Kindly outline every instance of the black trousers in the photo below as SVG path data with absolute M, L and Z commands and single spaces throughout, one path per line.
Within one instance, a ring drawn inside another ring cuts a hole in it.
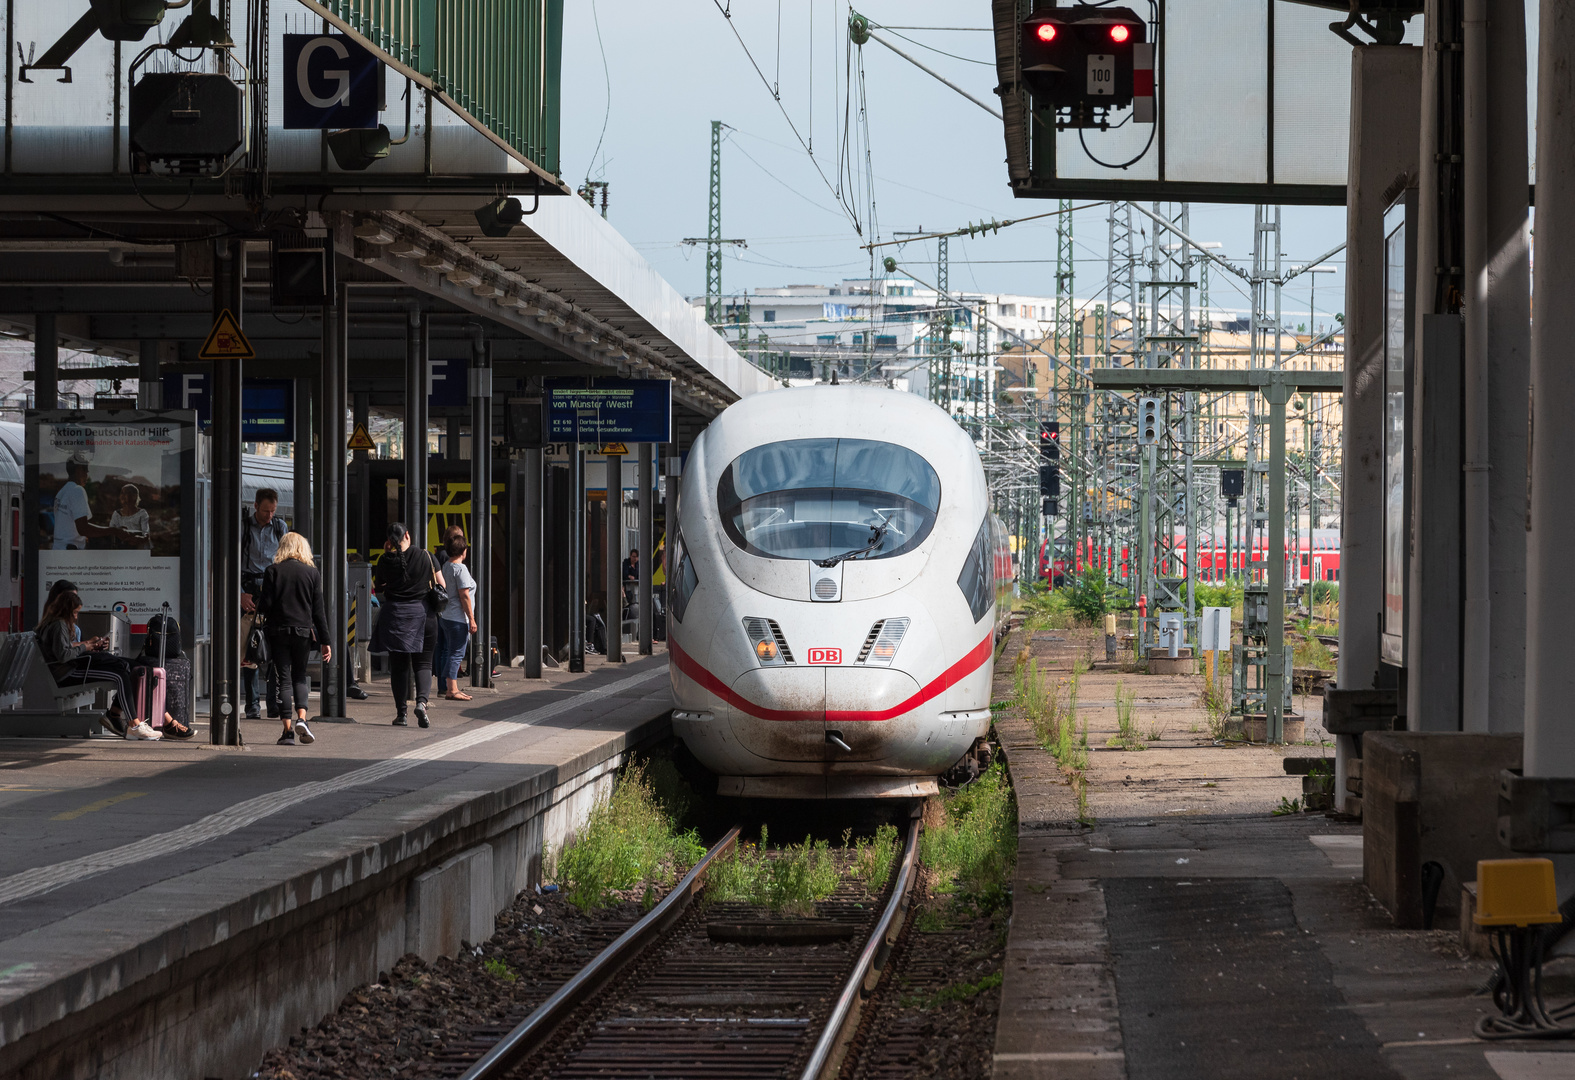
M 116 687 L 115 703 L 128 718 L 136 715 L 137 704 L 134 699 L 135 679 L 131 665 L 124 658 L 105 652 L 92 652 L 79 657 L 73 663 L 72 669 L 64 676 L 56 679 L 56 684 L 63 687 L 92 681 L 112 682 Z
M 308 667 L 313 650 L 311 632 L 287 628 L 274 628 L 270 626 L 266 631 L 270 649 L 272 678 L 277 681 L 279 703 L 286 716 L 294 717 L 291 698 L 293 693 L 293 709 L 309 711 L 310 676 Z
M 426 619 L 423 638 L 423 652 L 413 653 L 391 651 L 389 655 L 391 687 L 398 715 L 405 715 L 409 697 L 410 681 L 413 674 L 415 685 L 415 700 L 423 704 L 429 701 L 432 677 L 433 658 L 438 626 L 436 617 L 429 613 Z

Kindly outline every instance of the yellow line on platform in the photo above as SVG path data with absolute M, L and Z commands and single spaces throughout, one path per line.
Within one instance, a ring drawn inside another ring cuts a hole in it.
M 119 803 L 147 795 L 147 792 L 125 792 L 120 794 L 106 798 L 71 811 L 61 813 L 53 816 L 50 820 L 59 821 L 69 821 L 93 812 L 101 811 Z

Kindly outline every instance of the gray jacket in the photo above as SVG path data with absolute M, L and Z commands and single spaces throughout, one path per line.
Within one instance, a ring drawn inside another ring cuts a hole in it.
M 43 657 L 57 683 L 71 673 L 75 661 L 88 652 L 87 647 L 74 641 L 67 623 L 58 620 L 40 626 L 35 632 Z

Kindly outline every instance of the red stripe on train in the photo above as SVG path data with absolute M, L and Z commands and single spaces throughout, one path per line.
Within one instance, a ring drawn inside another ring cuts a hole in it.
M 881 711 L 819 710 L 776 710 L 752 702 L 733 690 L 682 650 L 675 641 L 668 640 L 669 656 L 683 674 L 736 709 L 763 720 L 774 721 L 823 721 L 831 723 L 880 721 L 890 720 L 924 704 L 973 673 L 994 655 L 993 635 L 987 635 L 981 642 L 956 663 L 899 705 Z

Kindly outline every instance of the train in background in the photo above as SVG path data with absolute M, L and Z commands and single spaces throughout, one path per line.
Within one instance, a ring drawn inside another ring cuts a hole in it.
M 1318 529 L 1311 538 L 1286 538 L 1286 555 L 1299 550 L 1300 558 L 1294 561 L 1287 583 L 1294 587 L 1313 581 L 1339 582 L 1340 568 L 1340 534 L 1338 530 Z M 1059 584 L 1093 566 L 1104 566 L 1114 577 L 1123 578 L 1129 573 L 1130 547 L 1101 549 L 1092 539 L 1076 544 L 1074 559 L 1050 559 L 1048 543 L 1042 541 L 1039 553 L 1039 576 Z M 1250 561 L 1264 559 L 1267 547 L 1260 541 L 1251 554 L 1233 546 L 1228 552 L 1223 542 L 1204 536 L 1198 554 L 1200 580 L 1207 582 L 1222 581 L 1231 576 L 1243 576 Z M 1175 548 L 1178 565 L 1185 566 L 1187 545 L 1184 534 L 1176 537 Z
M 943 775 L 962 780 L 986 765 L 994 649 L 1010 610 L 1012 562 L 1006 533 L 994 515 L 980 458 L 969 435 L 943 411 L 916 395 L 884 388 L 815 386 L 754 394 L 726 408 L 694 442 L 683 475 L 676 530 L 669 533 L 669 668 L 675 702 L 673 727 L 699 761 L 718 776 L 719 794 L 763 798 L 865 798 L 919 796 L 935 792 Z

